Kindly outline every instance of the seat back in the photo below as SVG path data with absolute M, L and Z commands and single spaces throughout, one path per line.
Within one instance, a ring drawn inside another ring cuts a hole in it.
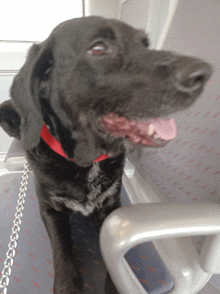
M 186 203 L 206 203 L 210 202 L 219 204 L 220 198 L 219 182 L 220 178 L 220 144 L 219 140 L 220 118 L 220 99 L 219 92 L 220 58 L 218 53 L 220 49 L 219 29 L 220 25 L 219 17 L 220 11 L 220 1 L 193 0 L 195 1 L 185 1 L 166 1 L 160 6 L 158 1 L 148 1 L 148 9 L 155 8 L 151 11 L 146 15 L 152 19 L 156 13 L 156 19 L 161 20 L 161 24 L 157 26 L 154 20 L 144 22 L 143 18 L 138 22 L 133 24 L 148 30 L 150 38 L 153 37 L 152 48 L 176 51 L 180 53 L 200 57 L 214 66 L 214 73 L 201 96 L 191 108 L 172 116 L 176 121 L 178 128 L 178 136 L 164 148 L 149 152 L 143 149 L 140 156 L 136 152 L 129 158 L 133 165 L 133 175 L 126 179 L 129 194 L 129 184 L 136 193 L 134 199 L 138 197 L 138 202 L 163 202 Z M 192 293 L 197 293 L 205 284 L 213 273 L 220 273 L 220 266 L 214 265 L 214 261 L 217 257 L 216 251 L 219 246 L 218 238 L 199 236 L 178 240 L 172 240 L 160 242 L 153 242 L 172 268 L 171 262 L 165 253 L 176 251 L 177 258 L 182 267 L 189 265 L 188 270 L 193 272 L 191 289 Z M 132 24 L 132 5 L 136 5 L 134 1 L 129 1 L 130 6 L 123 10 L 122 18 Z M 215 280 L 219 277 L 215 276 L 210 281 L 218 288 L 220 284 Z M 172 2 L 178 4 L 169 12 L 169 6 Z M 196 279 L 196 272 L 198 267 L 202 271 Z M 166 17 L 172 16 L 172 20 L 166 21 Z M 137 5 L 143 5 L 143 1 L 139 0 Z M 164 27 L 169 29 L 165 32 Z M 167 246 L 164 251 L 165 242 Z M 215 288 L 216 293 L 220 292 Z M 204 252 L 206 257 L 202 257 Z M 170 22 L 170 26 L 166 25 Z

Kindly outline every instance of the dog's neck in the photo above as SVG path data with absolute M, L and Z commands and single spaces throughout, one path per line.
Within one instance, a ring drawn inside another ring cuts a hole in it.
M 61 156 L 65 158 L 69 158 L 68 157 L 62 148 L 62 147 L 59 141 L 56 140 L 50 133 L 46 124 L 44 124 L 41 131 L 41 137 L 46 144 L 55 152 Z M 95 159 L 93 162 L 96 162 L 104 160 L 108 158 L 109 158 L 109 156 L 105 154 L 102 154 L 102 155 Z M 75 161 L 75 159 L 70 158 L 70 160 Z

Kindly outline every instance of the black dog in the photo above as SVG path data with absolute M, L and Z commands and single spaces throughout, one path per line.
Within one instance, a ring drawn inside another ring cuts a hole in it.
M 53 252 L 54 276 L 54 294 L 82 293 L 82 284 L 77 265 L 71 237 L 69 218 L 70 212 L 79 211 L 85 215 L 93 214 L 96 221 L 100 226 L 107 215 L 121 205 L 119 198 L 125 153 L 132 146 L 141 146 L 162 147 L 177 135 L 174 119 L 168 119 L 167 116 L 175 112 L 189 107 L 201 93 L 212 72 L 211 66 L 198 59 L 179 55 L 173 53 L 148 49 L 148 38 L 142 31 L 136 30 L 120 21 L 94 17 L 90 17 L 65 21 L 57 26 L 45 41 L 31 47 L 26 62 L 14 80 L 11 90 L 11 100 L 3 103 L 0 109 L 0 123 L 8 134 L 22 140 L 27 158 L 35 174 L 36 188 L 42 217 L 49 235 Z

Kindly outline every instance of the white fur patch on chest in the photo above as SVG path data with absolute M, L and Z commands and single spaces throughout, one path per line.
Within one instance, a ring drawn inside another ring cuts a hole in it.
M 83 215 L 87 216 L 93 212 L 95 208 L 101 208 L 105 199 L 112 196 L 113 197 L 112 201 L 113 202 L 108 204 L 113 204 L 114 202 L 114 196 L 117 191 L 118 191 L 118 187 L 120 184 L 120 178 L 116 179 L 108 189 L 103 193 L 101 193 L 101 187 L 102 183 L 98 180 L 99 181 L 95 181 L 100 178 L 102 182 L 102 172 L 99 167 L 99 163 L 97 162 L 96 162 L 91 169 L 88 176 L 88 187 L 90 191 L 88 195 L 87 196 L 87 201 L 83 204 L 76 200 L 68 199 L 63 199 L 63 203 L 64 203 L 66 207 L 74 211 L 78 211 L 82 213 Z M 103 176 L 103 181 L 107 180 Z

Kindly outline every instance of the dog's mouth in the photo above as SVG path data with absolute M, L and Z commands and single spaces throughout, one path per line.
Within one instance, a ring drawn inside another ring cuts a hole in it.
M 177 132 L 177 128 L 174 119 L 164 119 L 160 118 L 141 120 L 131 120 L 126 117 L 118 115 L 114 113 L 109 113 L 109 114 L 102 116 L 100 120 L 101 125 L 105 132 L 115 137 L 126 138 L 134 145 L 141 145 L 155 147 L 162 147 L 166 145 L 170 141 L 176 137 Z

